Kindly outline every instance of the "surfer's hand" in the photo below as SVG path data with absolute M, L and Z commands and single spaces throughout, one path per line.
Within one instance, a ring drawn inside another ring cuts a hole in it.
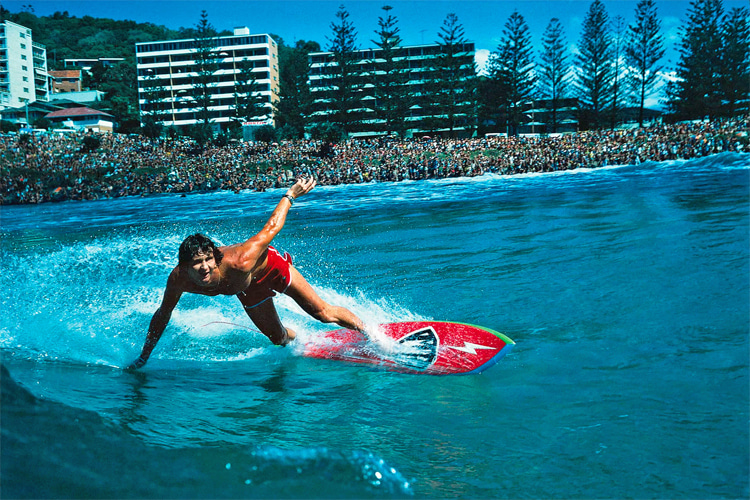
M 306 179 L 301 177 L 293 186 L 289 188 L 286 194 L 296 198 L 308 193 L 314 188 L 316 184 L 316 180 L 313 178 Z
M 140 368 L 146 364 L 146 360 L 139 356 L 136 360 L 126 367 L 126 370 L 132 371 Z

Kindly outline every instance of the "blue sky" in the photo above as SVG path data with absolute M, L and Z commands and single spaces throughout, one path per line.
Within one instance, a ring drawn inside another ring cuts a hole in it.
M 195 26 L 202 10 L 206 9 L 210 22 L 219 30 L 247 25 L 253 33 L 271 33 L 281 36 L 289 46 L 300 39 L 317 41 L 326 50 L 331 32 L 330 26 L 340 5 L 344 5 L 350 13 L 350 18 L 358 32 L 358 47 L 364 48 L 372 47 L 382 6 L 387 4 L 393 7 L 391 13 L 398 18 L 404 45 L 413 45 L 437 42 L 438 33 L 447 14 L 455 13 L 464 28 L 467 39 L 475 43 L 477 62 L 481 65 L 492 51 L 496 50 L 508 17 L 516 10 L 525 18 L 538 53 L 543 32 L 552 17 L 558 17 L 562 22 L 571 53 L 579 40 L 581 26 L 592 0 L 381 0 L 335 1 L 305 0 L 109 0 L 88 1 L 30 0 L 14 1 L 2 0 L 4 6 L 12 12 L 19 12 L 23 5 L 31 5 L 38 16 L 50 15 L 57 11 L 67 11 L 75 17 L 89 16 L 149 22 L 174 29 Z M 678 61 L 679 27 L 685 19 L 690 4 L 689 0 L 656 0 L 667 52 L 661 63 L 670 71 Z M 620 15 L 627 25 L 633 22 L 637 0 L 603 0 L 610 19 Z M 725 10 L 748 5 L 747 0 L 724 0 Z
M 281 36 L 289 45 L 299 39 L 318 41 L 325 49 L 331 32 L 330 25 L 339 6 L 343 4 L 351 14 L 350 18 L 358 31 L 358 43 L 361 48 L 371 47 L 382 6 L 387 4 L 393 7 L 392 13 L 398 17 L 402 38 L 407 45 L 435 42 L 442 23 L 448 13 L 456 13 L 465 30 L 467 38 L 475 43 L 476 49 L 483 54 L 496 49 L 501 37 L 504 25 L 511 13 L 516 9 L 525 18 L 530 28 L 534 44 L 539 45 L 543 31 L 553 16 L 559 18 L 565 27 L 568 43 L 574 45 L 578 41 L 582 22 L 592 0 L 517 0 L 513 1 L 497 0 L 360 0 L 356 1 L 284 0 L 108 0 L 88 1 L 30 0 L 14 1 L 3 0 L 3 5 L 12 12 L 19 12 L 23 5 L 31 5 L 37 15 L 48 15 L 58 11 L 67 11 L 78 18 L 86 15 L 153 23 L 173 28 L 194 26 L 198 21 L 201 10 L 206 9 L 210 22 L 218 29 L 231 29 L 236 26 L 247 26 L 255 33 L 273 33 Z M 656 0 L 669 52 L 664 63 L 673 67 L 678 56 L 674 49 L 678 38 L 678 27 L 685 18 L 690 2 L 686 0 Z M 603 0 L 611 18 L 622 15 L 626 23 L 633 22 L 636 0 Z M 748 4 L 746 0 L 724 0 L 725 9 Z

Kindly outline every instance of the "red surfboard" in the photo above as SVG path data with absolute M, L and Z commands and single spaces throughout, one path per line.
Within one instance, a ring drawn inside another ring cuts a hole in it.
M 303 356 L 379 365 L 391 370 L 412 373 L 435 374 L 469 374 L 480 373 L 493 365 L 511 350 L 515 343 L 509 338 L 501 333 L 474 325 L 450 322 L 421 321 L 413 322 L 392 323 L 379 325 L 379 330 L 395 342 L 384 348 L 373 342 L 368 342 L 363 334 L 354 330 L 342 329 L 326 332 L 304 345 Z

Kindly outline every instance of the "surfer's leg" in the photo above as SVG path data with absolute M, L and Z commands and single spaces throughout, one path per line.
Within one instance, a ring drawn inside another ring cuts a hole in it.
M 272 299 L 268 299 L 252 307 L 245 307 L 246 312 L 257 328 L 271 340 L 275 345 L 285 345 L 292 341 L 296 336 L 295 332 L 289 328 L 285 328 L 281 322 Z
M 291 276 L 292 277 L 290 285 L 284 293 L 292 298 L 307 313 L 319 321 L 326 323 L 335 323 L 342 327 L 365 332 L 365 325 L 354 313 L 343 307 L 330 305 L 319 297 L 315 291 L 302 275 L 298 272 L 294 266 L 290 266 Z

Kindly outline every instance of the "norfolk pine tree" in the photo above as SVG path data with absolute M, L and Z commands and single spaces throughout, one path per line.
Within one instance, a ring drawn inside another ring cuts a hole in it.
M 723 115 L 732 117 L 738 114 L 747 113 L 750 109 L 750 10 L 744 8 L 734 8 L 726 15 L 722 24 L 721 31 L 723 42 L 723 49 L 721 53 L 721 90 L 723 110 Z
M 628 29 L 625 51 L 626 63 L 630 70 L 630 84 L 639 108 L 638 117 L 639 126 L 643 128 L 645 101 L 657 81 L 661 66 L 657 66 L 658 62 L 664 55 L 663 38 L 660 33 L 661 23 L 657 16 L 657 11 L 654 0 L 641 0 L 636 7 L 635 21 Z
M 373 65 L 375 74 L 375 95 L 377 104 L 375 111 L 377 117 L 384 122 L 384 130 L 387 134 L 396 133 L 403 138 L 407 127 L 406 120 L 412 100 L 407 87 L 409 76 L 408 69 L 400 56 L 402 40 L 399 35 L 400 29 L 397 25 L 398 21 L 390 12 L 392 7 L 388 5 L 381 8 L 386 13 L 378 18 L 379 29 L 374 32 L 379 38 L 371 41 L 380 49 L 379 58 L 383 61 Z
M 310 70 L 310 66 L 308 54 L 312 52 L 320 52 L 320 46 L 315 42 L 307 42 L 299 39 L 292 48 L 279 43 L 280 94 L 280 98 L 276 107 L 277 111 L 277 124 L 279 128 L 279 134 L 282 139 L 298 139 L 304 137 L 306 122 L 312 111 L 312 96 L 308 84 L 308 77 Z
M 605 7 L 601 0 L 595 0 L 591 5 L 584 21 L 582 34 L 578 46 L 579 53 L 576 59 L 578 70 L 578 87 L 581 104 L 588 114 L 583 121 L 597 128 L 601 127 L 604 122 L 604 113 L 612 98 L 612 57 L 611 38 L 607 30 L 608 18 Z
M 423 93 L 423 108 L 427 109 L 431 116 L 427 123 L 432 130 L 441 129 L 447 129 L 451 137 L 455 137 L 455 128 L 462 123 L 468 123 L 470 109 L 472 105 L 470 93 L 473 81 L 465 76 L 463 57 L 467 54 L 465 46 L 467 42 L 464 35 L 464 28 L 458 21 L 457 15 L 453 13 L 448 13 L 438 34 L 439 53 L 432 61 L 431 72 L 432 76 L 428 85 L 428 92 Z M 475 70 L 470 73 L 475 74 Z
M 722 40 L 720 26 L 723 10 L 722 0 L 693 0 L 690 5 L 687 22 L 682 28 L 682 39 L 679 46 L 680 58 L 676 71 L 678 80 L 668 86 L 668 106 L 678 119 L 692 119 L 718 116 L 721 111 L 721 95 L 720 82 L 717 77 L 721 72 L 721 62 Z
M 543 49 L 541 56 L 539 87 L 541 96 L 551 101 L 551 116 L 550 125 L 553 133 L 557 131 L 559 123 L 557 112 L 559 108 L 559 100 L 565 98 L 569 83 L 568 76 L 570 67 L 567 61 L 566 44 L 563 28 L 558 18 L 552 18 L 549 23 L 543 35 Z
M 261 89 L 254 72 L 254 61 L 243 59 L 236 65 L 239 70 L 235 84 L 235 121 L 240 124 L 247 121 L 257 121 L 267 119 L 272 112 L 272 108 L 267 106 L 268 102 L 267 98 L 261 93 Z
M 350 132 L 356 127 L 351 112 L 357 103 L 358 79 L 358 70 L 355 63 L 355 57 L 357 32 L 349 18 L 349 14 L 345 7 L 341 5 L 335 15 L 337 21 L 331 22 L 330 27 L 332 31 L 332 36 L 329 40 L 330 44 L 328 49 L 333 55 L 333 59 L 336 64 L 332 99 L 335 110 L 332 121 L 340 126 L 346 134 Z
M 211 118 L 209 108 L 211 104 L 211 91 L 214 85 L 214 77 L 218 67 L 217 59 L 214 52 L 216 31 L 208 21 L 207 11 L 203 10 L 199 22 L 196 26 L 195 53 L 195 59 L 197 70 L 194 82 L 198 91 L 196 99 L 198 110 L 199 122 L 193 128 L 191 136 L 201 145 L 205 144 L 213 135 L 210 125 Z
M 500 124 L 506 122 L 505 117 L 498 103 L 500 99 L 501 92 L 495 80 L 487 74 L 481 74 L 476 77 L 475 82 L 474 89 L 476 96 L 475 113 L 475 117 L 477 128 L 477 133 L 481 135 L 491 132 L 501 132 Z M 489 72 L 489 64 L 487 68 Z
M 536 82 L 529 29 L 522 15 L 515 10 L 506 22 L 501 41 L 496 52 L 491 60 L 490 69 L 492 78 L 496 81 L 501 94 L 500 104 L 504 108 L 507 119 L 507 130 L 509 136 L 518 134 L 518 128 L 521 122 L 521 114 L 524 105 L 534 98 Z

